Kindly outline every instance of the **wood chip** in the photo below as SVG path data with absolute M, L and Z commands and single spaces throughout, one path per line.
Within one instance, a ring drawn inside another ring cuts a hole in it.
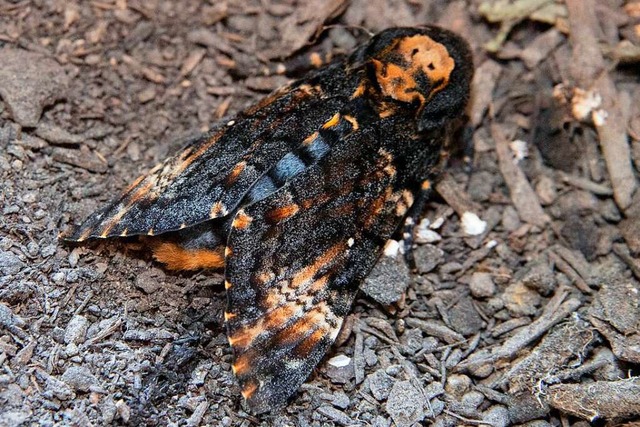
M 461 218 L 468 212 L 479 214 L 478 213 L 482 212 L 482 208 L 472 200 L 462 187 L 456 182 L 450 174 L 445 173 L 440 181 L 436 185 L 435 189 L 445 200 L 450 207 L 454 209 L 459 217 Z
M 482 122 L 484 115 L 493 99 L 493 92 L 502 72 L 502 67 L 496 62 L 489 59 L 477 68 L 472 81 L 473 95 L 469 108 L 470 122 L 475 128 Z
M 607 419 L 637 416 L 640 412 L 640 378 L 629 378 L 616 381 L 600 381 L 582 384 L 561 384 L 550 387 L 548 391 L 548 401 L 550 405 L 564 412 L 593 421 L 602 418 Z
M 282 33 L 282 41 L 279 45 L 277 52 L 270 52 L 267 54 L 270 58 L 279 57 L 285 57 L 290 55 L 304 46 L 314 37 L 319 35 L 324 23 L 336 17 L 342 13 L 348 4 L 347 0 L 323 0 L 305 3 L 301 3 L 294 13 L 280 22 L 278 26 L 280 35 Z
M 180 76 L 183 77 L 189 75 L 202 60 L 206 53 L 206 49 L 196 49 L 191 52 L 189 56 L 185 59 L 180 70 Z
M 520 167 L 515 163 L 509 147 L 509 143 L 501 126 L 497 124 L 492 124 L 491 129 L 492 135 L 495 141 L 500 170 L 509 189 L 511 198 L 520 218 L 525 222 L 542 227 L 550 220 L 542 208 L 535 192 Z
M 570 38 L 573 45 L 573 57 L 571 72 L 578 86 L 584 89 L 593 89 L 602 97 L 602 103 L 599 116 L 601 120 L 594 120 L 613 189 L 614 199 L 619 207 L 624 210 L 630 207 L 633 195 L 639 185 L 632 169 L 630 148 L 626 128 L 626 123 L 620 101 L 622 94 L 618 92 L 610 75 L 599 47 L 597 34 L 600 30 L 596 14 L 595 2 L 591 0 L 567 0 L 571 30 Z

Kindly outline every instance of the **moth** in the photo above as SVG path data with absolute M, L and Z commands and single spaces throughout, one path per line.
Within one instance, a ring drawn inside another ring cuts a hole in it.
M 433 26 L 410 28 L 391 28 L 381 32 L 343 58 L 315 69 L 302 78 L 274 92 L 227 123 L 191 141 L 183 150 L 135 181 L 116 199 L 63 238 L 69 241 L 143 235 L 155 259 L 171 270 L 224 269 L 228 303 L 225 316 L 228 339 L 234 353 L 233 370 L 249 408 L 256 414 L 284 406 L 324 356 L 336 338 L 361 283 L 379 257 L 386 242 L 398 228 L 411 207 L 437 176 L 443 149 L 465 112 L 473 70 L 470 48 L 462 38 L 449 31 Z

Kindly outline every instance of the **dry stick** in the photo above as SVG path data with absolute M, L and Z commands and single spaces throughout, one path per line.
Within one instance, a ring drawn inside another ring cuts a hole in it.
M 633 195 L 638 185 L 633 172 L 629 145 L 623 111 L 619 102 L 620 98 L 613 81 L 607 71 L 605 62 L 602 56 L 596 35 L 598 28 L 598 21 L 595 14 L 596 6 L 594 0 L 566 0 L 571 30 L 570 39 L 573 46 L 573 52 L 571 72 L 578 85 L 584 89 L 593 88 L 602 98 L 602 111 L 607 114 L 603 121 L 596 120 L 595 123 L 613 189 L 614 199 L 619 207 L 624 210 L 630 207 Z
M 492 136 L 495 142 L 500 171 L 509 189 L 511 198 L 516 209 L 521 219 L 528 223 L 542 227 L 549 221 L 549 217 L 545 213 L 540 204 L 536 194 L 531 186 L 522 170 L 514 163 L 512 155 L 509 148 L 509 143 L 502 128 L 496 124 L 492 124 L 491 129 Z
M 550 258 L 554 263 L 557 269 L 566 275 L 575 285 L 580 291 L 586 294 L 590 294 L 592 292 L 585 280 L 566 262 L 558 255 L 551 250 L 548 254 Z
M 571 298 L 564 302 L 561 302 L 568 296 L 568 289 L 565 287 L 560 287 L 556 292 L 546 306 L 542 315 L 528 326 L 523 328 L 509 339 L 501 346 L 497 348 L 489 355 L 482 354 L 478 357 L 471 357 L 465 362 L 460 363 L 455 370 L 462 370 L 471 369 L 482 366 L 488 363 L 493 363 L 501 359 L 509 359 L 513 357 L 523 348 L 540 337 L 547 331 L 576 310 L 582 304 L 577 298 Z
M 436 190 L 447 203 L 450 207 L 454 209 L 461 219 L 465 212 L 471 212 L 478 215 L 482 210 L 480 206 L 472 200 L 462 187 L 458 184 L 456 182 L 450 174 L 444 173 L 442 178 L 436 185 Z

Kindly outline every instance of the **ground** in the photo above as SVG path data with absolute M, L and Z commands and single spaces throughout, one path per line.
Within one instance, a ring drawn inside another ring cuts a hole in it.
M 637 73 L 640 41 L 640 2 L 586 0 L 452 1 L 425 0 L 223 1 L 102 0 L 86 1 L 0 0 L 0 161 L 2 218 L 0 225 L 0 425 L 208 425 L 315 426 L 510 425 L 547 426 L 632 424 L 640 415 L 640 190 L 640 86 Z M 262 71 L 315 48 L 323 52 L 348 52 L 372 33 L 393 26 L 411 26 L 428 23 L 442 25 L 463 35 L 473 46 L 476 71 L 468 121 L 457 141 L 462 148 L 452 153 L 449 165 L 415 232 L 416 271 L 410 271 L 402 255 L 383 257 L 368 279 L 337 344 L 285 410 L 257 417 L 247 412 L 230 369 L 231 355 L 223 329 L 224 291 L 219 273 L 172 274 L 126 241 L 72 246 L 58 241 L 58 233 L 80 223 L 142 173 L 178 149 L 186 139 L 239 112 L 288 80 Z

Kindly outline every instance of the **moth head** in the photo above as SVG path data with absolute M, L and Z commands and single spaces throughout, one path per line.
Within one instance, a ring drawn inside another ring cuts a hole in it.
M 359 52 L 354 53 L 351 60 L 366 66 L 370 81 L 377 87 L 384 100 L 392 100 L 397 103 L 409 104 L 415 109 L 420 130 L 426 130 L 440 126 L 450 119 L 462 115 L 469 97 L 470 83 L 473 72 L 473 64 L 469 46 L 462 38 L 451 32 L 437 27 L 420 27 L 416 28 L 394 28 L 384 31 L 376 36 Z

